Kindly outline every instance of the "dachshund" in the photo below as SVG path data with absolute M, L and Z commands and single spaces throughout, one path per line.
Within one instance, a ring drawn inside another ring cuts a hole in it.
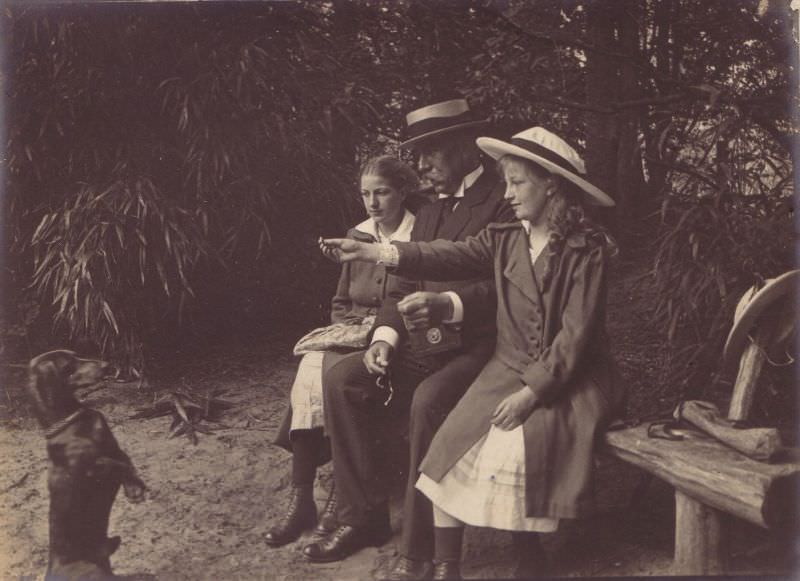
M 56 350 L 39 355 L 30 361 L 27 391 L 36 417 L 45 431 L 49 461 L 48 484 L 50 498 L 49 517 L 49 561 L 45 579 L 53 581 L 114 579 L 110 564 L 110 556 L 120 545 L 120 537 L 107 538 L 107 532 L 111 508 L 121 484 L 127 498 L 134 503 L 143 500 L 146 487 L 135 471 L 130 459 L 120 448 L 103 415 L 98 411 L 82 406 L 74 394 L 77 389 L 93 386 L 103 381 L 110 368 L 106 362 L 79 358 L 72 351 Z

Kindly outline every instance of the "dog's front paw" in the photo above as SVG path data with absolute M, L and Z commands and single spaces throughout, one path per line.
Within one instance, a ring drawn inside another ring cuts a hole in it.
M 127 499 L 131 502 L 138 503 L 144 500 L 145 498 L 146 487 L 142 481 L 135 481 L 133 482 L 128 482 L 123 484 L 124 492 Z

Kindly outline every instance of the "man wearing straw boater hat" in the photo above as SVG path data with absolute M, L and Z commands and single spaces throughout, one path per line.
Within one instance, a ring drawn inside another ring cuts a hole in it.
M 331 438 L 340 527 L 324 539 L 306 547 L 304 553 L 311 562 L 327 562 L 343 559 L 364 547 L 382 545 L 390 536 L 387 487 L 380 480 L 376 458 L 382 451 L 374 444 L 390 417 L 404 419 L 409 412 L 409 463 L 399 558 L 389 577 L 399 579 L 425 578 L 431 574 L 433 535 L 432 510 L 429 501 L 414 489 L 420 463 L 438 427 L 489 358 L 495 346 L 495 322 L 496 300 L 493 281 L 487 278 L 444 283 L 406 281 L 402 293 L 386 299 L 377 318 L 370 345 L 363 357 L 350 357 L 331 369 L 325 376 L 326 428 Z M 479 128 L 485 128 L 486 120 L 476 116 L 464 98 L 451 98 L 411 111 L 407 116 L 406 137 L 400 147 L 413 149 L 421 177 L 431 185 L 439 199 L 419 210 L 410 239 L 423 242 L 441 238 L 457 241 L 476 234 L 491 222 L 506 222 L 514 216 L 503 198 L 504 189 L 491 164 L 485 167 L 475 141 Z

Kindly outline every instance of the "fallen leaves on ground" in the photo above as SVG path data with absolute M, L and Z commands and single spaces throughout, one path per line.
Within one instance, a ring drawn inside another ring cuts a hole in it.
M 149 419 L 171 415 L 172 421 L 169 430 L 169 438 L 185 435 L 195 446 L 198 442 L 197 433 L 213 434 L 210 428 L 200 422 L 210 422 L 219 424 L 220 417 L 224 411 L 234 406 L 234 403 L 218 398 L 223 392 L 210 390 L 203 394 L 191 393 L 184 389 L 179 389 L 154 397 L 154 401 L 150 406 L 138 409 L 130 419 Z

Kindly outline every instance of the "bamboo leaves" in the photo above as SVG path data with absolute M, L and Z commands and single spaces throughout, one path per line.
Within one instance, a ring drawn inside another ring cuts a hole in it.
M 194 296 L 190 274 L 209 253 L 209 241 L 190 214 L 161 194 L 150 179 L 143 177 L 130 183 L 117 180 L 101 188 L 85 186 L 72 198 L 65 200 L 66 211 L 44 214 L 29 244 L 35 256 L 31 287 L 40 297 L 49 299 L 55 307 L 54 324 L 64 325 L 72 337 L 88 337 L 112 350 L 133 369 L 142 367 L 142 309 L 148 306 L 127 300 L 132 292 L 150 301 L 172 300 L 173 296 L 178 295 L 177 308 L 185 308 L 185 296 Z

